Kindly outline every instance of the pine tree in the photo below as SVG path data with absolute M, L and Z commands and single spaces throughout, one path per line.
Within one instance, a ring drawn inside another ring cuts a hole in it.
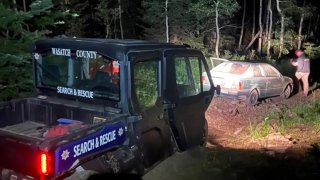
M 17 98 L 31 91 L 32 87 L 32 77 L 31 79 L 32 70 L 30 56 L 28 50 L 29 45 L 35 40 L 51 32 L 47 28 L 50 26 L 54 26 L 55 22 L 55 18 L 60 17 L 52 11 L 53 7 L 51 0 L 35 0 L 30 6 L 27 11 L 16 7 L 20 4 L 11 3 L 8 1 L 3 1 L 0 5 L 0 100 L 8 100 L 13 98 Z

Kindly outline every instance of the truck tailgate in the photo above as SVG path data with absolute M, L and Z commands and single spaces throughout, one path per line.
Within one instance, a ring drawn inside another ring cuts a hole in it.
M 59 176 L 75 165 L 79 162 L 84 161 L 92 155 L 102 152 L 110 148 L 123 144 L 126 138 L 125 133 L 125 128 L 123 122 L 109 122 L 92 125 L 88 125 L 82 126 L 64 134 L 56 137 L 47 137 L 43 135 L 51 129 L 61 125 L 54 126 L 50 128 L 43 124 L 29 121 L 28 121 L 14 125 L 0 128 L 0 170 L 3 168 L 7 169 L 37 178 L 40 173 L 40 157 L 41 153 L 45 153 L 49 154 L 51 171 L 50 176 Z
M 0 130 L 0 168 L 13 169 L 18 172 L 20 172 L 27 175 L 34 176 L 38 174 L 36 169 L 38 161 L 36 160 L 39 158 L 38 155 L 39 150 L 37 144 L 40 144 L 39 139 L 35 138 L 19 138 L 20 135 L 15 135 L 15 134 Z

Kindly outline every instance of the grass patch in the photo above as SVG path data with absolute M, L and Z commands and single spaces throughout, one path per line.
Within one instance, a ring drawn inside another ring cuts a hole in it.
M 267 136 L 270 132 L 271 128 L 269 122 L 270 124 L 269 117 L 265 117 L 263 121 L 260 123 L 254 126 L 252 124 L 251 120 L 249 120 L 250 130 L 250 136 L 255 139 L 259 139 L 259 138 Z
M 259 138 L 264 137 L 272 132 L 279 132 L 284 134 L 290 131 L 292 128 L 304 126 L 308 126 L 317 129 L 315 130 L 320 130 L 320 100 L 318 96 L 317 98 L 313 92 L 311 99 L 306 102 L 301 102 L 291 107 L 286 107 L 279 109 L 275 110 L 271 110 L 263 117 L 263 121 L 258 124 L 254 125 L 249 120 L 250 126 L 250 136 L 253 138 Z

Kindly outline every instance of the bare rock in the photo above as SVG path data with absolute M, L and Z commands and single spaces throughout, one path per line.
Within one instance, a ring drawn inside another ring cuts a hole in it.
M 241 132 L 242 132 L 242 131 L 244 127 L 239 127 L 241 128 L 237 128 L 235 132 L 232 134 L 237 135 Z
M 269 150 L 273 150 L 279 152 L 284 152 L 287 148 L 291 147 L 294 143 L 284 136 L 279 133 L 272 133 L 268 135 L 262 140 L 264 142 L 265 146 L 265 148 Z

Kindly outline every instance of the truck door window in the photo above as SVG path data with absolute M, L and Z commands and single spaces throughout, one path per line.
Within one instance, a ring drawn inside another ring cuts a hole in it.
M 199 94 L 201 91 L 201 85 L 202 87 L 201 80 L 201 68 L 198 57 L 175 57 L 175 68 L 176 80 L 177 88 L 179 95 L 180 98 L 184 97 L 193 96 Z
M 200 64 L 200 72 L 202 72 L 201 79 L 202 80 L 198 83 L 201 84 L 202 88 L 202 90 L 203 92 L 208 91 L 211 89 L 207 87 L 209 86 L 208 85 L 210 84 L 209 80 L 210 81 L 208 77 L 209 77 L 207 71 L 205 69 L 205 65 L 204 67 L 203 61 L 200 60 L 201 64 L 200 62 L 201 66 Z
M 158 93 L 157 72 L 158 74 L 157 67 L 157 61 L 153 60 L 148 60 L 150 61 L 141 61 L 134 64 L 134 70 L 133 74 L 134 82 L 134 88 L 139 105 L 143 108 L 146 108 L 154 106 L 158 97 Z

